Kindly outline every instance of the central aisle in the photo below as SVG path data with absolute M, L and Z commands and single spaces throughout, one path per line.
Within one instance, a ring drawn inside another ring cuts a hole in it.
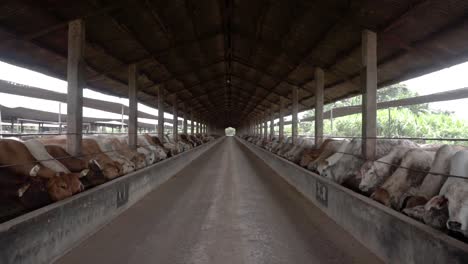
M 380 263 L 377 258 L 285 182 L 268 167 L 242 146 L 233 137 L 228 137 L 169 181 L 162 185 L 58 261 L 58 263 L 169 263 L 213 263 L 218 264 L 237 263 Z

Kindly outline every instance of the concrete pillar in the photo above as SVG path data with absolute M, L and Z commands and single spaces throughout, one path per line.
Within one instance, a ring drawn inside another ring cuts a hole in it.
M 376 125 L 377 123 L 377 37 L 376 33 L 365 29 L 362 33 L 362 70 L 361 75 L 362 97 L 362 129 L 363 145 L 362 152 L 364 157 L 369 160 L 375 160 L 376 139 L 377 133 Z
M 85 64 L 84 60 L 85 38 L 85 24 L 83 20 L 78 19 L 70 22 L 68 28 L 68 47 L 67 70 L 67 81 L 68 85 L 67 92 L 67 151 L 72 155 L 76 156 L 81 154 L 82 126 L 83 114 L 82 110 L 83 102 L 83 88 L 85 84 Z
M 186 134 L 188 133 L 188 114 L 186 104 L 184 104 L 183 107 L 184 114 L 183 129 L 183 133 Z
M 177 100 L 177 96 L 175 93 L 173 96 L 173 132 L 173 140 L 176 142 L 178 139 L 178 117 Z
M 131 64 L 129 67 L 128 86 L 129 84 L 129 109 L 128 130 L 129 144 L 130 148 L 136 149 L 138 141 L 137 140 L 138 113 L 138 102 L 137 98 L 138 84 L 138 72 L 136 64 Z
M 191 135 L 194 135 L 194 130 L 195 128 L 194 125 L 195 127 L 194 122 L 194 118 L 193 111 L 190 111 L 191 128 Z
M 284 137 L 284 122 L 285 104 L 285 99 L 284 97 L 280 97 L 280 101 L 279 118 L 279 137 L 281 142 L 284 142 L 285 138 Z
M 158 88 L 158 127 L 157 131 L 158 137 L 161 141 L 162 140 L 164 139 L 164 86 L 161 84 Z
M 264 139 L 268 139 L 268 117 L 267 119 L 268 115 L 266 114 L 264 114 L 263 117 L 264 133 Z
M 324 71 L 320 68 L 316 68 L 315 71 L 315 127 L 314 131 L 315 135 L 315 147 L 318 149 L 323 142 L 323 118 L 324 96 Z
M 293 144 L 296 144 L 297 143 L 298 133 L 298 89 L 297 87 L 293 87 L 292 92 L 292 140 Z
M 274 135 L 274 113 L 273 106 L 271 106 L 272 108 L 270 110 L 270 117 L 269 115 L 270 119 L 270 140 L 273 139 Z

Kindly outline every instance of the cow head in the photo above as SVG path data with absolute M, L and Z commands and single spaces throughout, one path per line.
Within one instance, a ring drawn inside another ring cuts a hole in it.
M 307 167 L 312 160 L 312 158 L 310 154 L 307 153 L 303 155 L 300 162 L 300 166 L 305 167 Z
M 122 175 L 123 167 L 119 164 L 121 163 L 113 162 L 107 162 L 103 163 L 99 162 L 96 160 L 91 160 L 89 164 L 91 169 L 93 172 L 94 176 L 98 176 L 96 177 L 102 176 L 106 179 L 113 179 L 121 175 Z
M 447 192 L 449 218 L 446 224 L 449 230 L 461 233 L 466 237 L 468 237 L 468 194 L 467 185 L 463 183 L 459 185 L 452 185 Z
M 135 164 L 128 160 L 124 158 L 122 158 L 118 157 L 116 163 L 120 163 L 122 167 L 122 175 L 128 174 L 129 173 L 135 171 Z
M 323 175 L 326 169 L 327 167 L 328 169 L 329 164 L 328 160 L 320 160 L 316 165 L 316 166 L 315 170 L 321 175 L 326 177 L 327 176 Z
M 378 178 L 375 169 L 374 162 L 370 161 L 366 161 L 361 167 L 358 171 L 358 173 L 361 177 L 361 181 L 359 185 L 359 189 L 364 192 L 366 193 L 374 191 L 374 190 L 378 183 Z
M 391 203 L 390 199 L 390 195 L 387 190 L 384 189 L 379 187 L 374 191 L 370 197 L 374 200 L 386 206 L 390 207 Z
M 136 154 L 132 157 L 131 162 L 133 162 L 135 165 L 136 169 L 141 169 L 145 167 L 146 167 L 146 158 L 144 154 L 138 153 L 134 153 Z
M 46 185 L 46 179 L 34 178 L 30 178 L 30 182 L 20 187 L 17 191 L 18 198 L 21 204 L 26 208 L 32 210 L 46 205 L 51 203 L 52 201 L 48 193 Z
M 435 228 L 439 229 L 443 229 L 447 225 L 447 221 L 449 217 L 448 206 L 448 202 L 447 198 L 441 195 L 438 195 L 429 200 L 424 207 L 425 211 L 423 218 L 423 222 Z
M 69 197 L 84 190 L 84 186 L 79 179 L 79 173 L 71 173 L 67 174 L 63 173 L 58 173 L 55 177 L 48 179 L 47 184 L 47 189 L 51 199 L 54 201 L 59 201 Z

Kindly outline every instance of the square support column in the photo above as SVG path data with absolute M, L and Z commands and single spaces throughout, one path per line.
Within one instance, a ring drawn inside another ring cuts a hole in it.
M 285 99 L 284 97 L 280 97 L 280 101 L 279 118 L 279 136 L 280 142 L 284 142 L 284 122 L 285 104 Z
M 377 41 L 377 37 L 376 33 L 365 29 L 362 33 L 362 68 L 361 75 L 362 97 L 362 136 L 363 140 L 362 151 L 363 156 L 368 160 L 375 160 L 376 141 L 377 131 L 376 127 L 377 121 Z
M 173 96 L 173 140 L 176 142 L 178 139 L 178 117 L 177 100 L 177 96 L 175 93 Z
M 188 133 L 188 114 L 186 104 L 184 104 L 183 107 L 184 114 L 183 129 L 183 133 L 187 135 Z
M 293 87 L 292 90 L 292 143 L 295 144 L 297 143 L 298 133 L 298 89 L 297 87 Z
M 83 127 L 83 88 L 85 84 L 85 64 L 84 60 L 85 38 L 85 25 L 84 21 L 79 19 L 70 22 L 68 26 L 68 47 L 67 70 L 67 81 L 68 85 L 67 92 L 67 150 L 71 155 L 76 156 L 81 154 L 82 129 Z
M 194 135 L 195 126 L 194 121 L 194 116 L 193 111 L 190 111 L 191 128 L 191 135 Z
M 270 110 L 270 140 L 272 140 L 274 136 L 274 113 L 273 106 L 271 106 L 272 108 Z
M 138 73 L 136 64 L 131 64 L 129 67 L 128 86 L 129 84 L 129 109 L 128 130 L 129 144 L 130 148 L 135 149 L 137 148 L 137 136 L 138 130 L 137 132 L 138 120 L 138 103 L 137 99 L 138 83 Z
M 323 119 L 324 97 L 324 71 L 320 68 L 316 68 L 315 71 L 315 112 L 314 117 L 315 115 L 315 121 L 314 123 L 315 127 L 314 131 L 315 137 L 315 148 L 320 148 L 320 146 L 323 142 Z
M 268 116 L 266 112 L 263 116 L 264 133 L 264 139 L 268 139 L 268 118 L 267 118 Z
M 164 86 L 162 85 L 161 84 L 158 88 L 158 132 L 157 130 L 158 137 L 161 141 L 164 140 L 164 95 Z

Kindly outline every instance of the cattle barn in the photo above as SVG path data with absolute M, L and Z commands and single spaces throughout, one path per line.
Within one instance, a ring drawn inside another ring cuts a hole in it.
M 55 92 L 38 84 L 24 85 L 26 74 L 15 82 L 0 80 L 0 93 L 60 102 L 60 114 L 30 109 L 28 104 L 15 108 L 0 104 L 0 263 L 468 263 L 468 150 L 463 138 L 411 138 L 391 134 L 383 138 L 378 132 L 377 110 L 468 98 L 468 87 L 386 102 L 378 101 L 378 89 L 393 85 L 468 61 L 468 0 L 180 0 L 172 1 L 150 0 L 7 0 L 0 3 L 0 61 L 46 75 L 66 82 L 66 93 Z M 361 113 L 360 136 L 344 137 L 325 134 L 324 119 Z M 85 107 L 122 116 L 118 119 L 83 116 Z M 126 104 L 83 95 L 84 89 L 124 99 Z M 326 105 L 359 96 L 360 104 L 330 110 Z M 299 134 L 300 122 L 313 122 L 308 135 Z M 313 117 L 299 114 L 313 109 Z

